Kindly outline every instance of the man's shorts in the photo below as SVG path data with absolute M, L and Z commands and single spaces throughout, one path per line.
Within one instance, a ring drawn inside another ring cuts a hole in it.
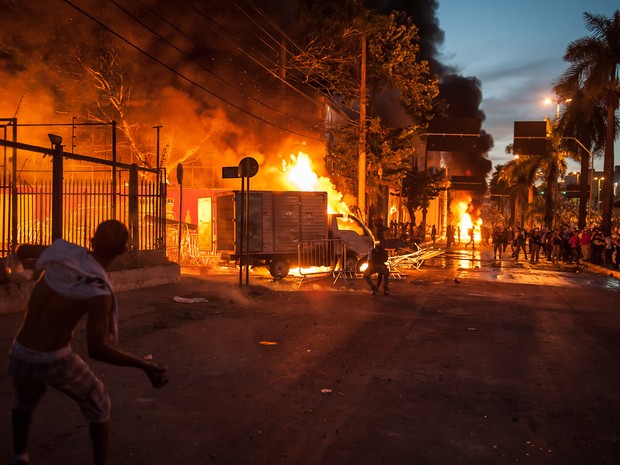
M 69 396 L 77 402 L 86 420 L 90 423 L 102 423 L 109 420 L 111 407 L 110 399 L 102 383 L 95 375 L 81 357 L 69 350 L 65 356 L 58 360 L 35 363 L 23 360 L 19 355 L 22 346 L 12 348 L 9 366 L 9 372 L 12 378 L 15 393 L 13 406 L 14 410 L 32 412 L 49 386 L 55 388 Z

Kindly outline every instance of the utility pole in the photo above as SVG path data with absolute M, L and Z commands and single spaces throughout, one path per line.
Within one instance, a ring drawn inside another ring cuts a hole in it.
M 361 62 L 360 95 L 360 124 L 359 135 L 358 158 L 358 204 L 359 212 L 364 220 L 366 217 L 366 151 L 366 63 L 366 36 L 363 31 L 361 34 Z

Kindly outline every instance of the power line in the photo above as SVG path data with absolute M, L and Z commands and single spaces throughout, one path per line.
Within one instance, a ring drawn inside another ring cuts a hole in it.
M 311 137 L 306 134 L 302 134 L 283 127 L 254 114 L 253 113 L 218 95 L 207 88 L 179 72 L 129 40 L 99 20 L 80 8 L 69 0 L 63 0 L 69 5 L 82 14 L 87 17 L 112 34 L 130 46 L 178 76 L 182 79 L 236 109 L 252 117 L 269 125 L 289 133 L 306 138 L 310 138 L 315 140 L 322 141 L 322 138 Z
M 216 31 L 230 42 L 234 47 L 253 61 L 259 66 L 267 71 L 272 76 L 296 92 L 309 101 L 322 107 L 322 104 L 301 91 L 267 67 L 241 47 L 235 42 L 235 40 L 247 47 L 253 48 L 240 40 L 225 27 L 210 17 L 200 9 L 193 5 L 192 5 L 185 1 L 184 3 L 190 8 L 198 13 L 210 24 L 214 27 Z M 269 58 L 258 52 L 263 58 L 275 66 L 279 66 L 278 64 Z
M 200 68 L 231 88 L 238 92 L 243 96 L 254 101 L 260 105 L 272 111 L 288 118 L 292 121 L 296 121 L 313 129 L 313 125 L 294 117 L 275 108 L 252 96 L 247 94 L 216 73 L 207 68 L 196 60 L 188 58 L 188 60 L 200 67 Z M 110 1 L 128 16 L 172 48 L 184 56 L 188 55 L 188 52 L 182 50 L 161 35 L 132 13 L 122 6 L 115 0 Z M 192 44 L 196 45 L 192 39 L 169 21 L 165 19 L 148 6 L 143 4 L 140 0 L 135 0 L 164 22 L 174 28 L 174 30 L 180 33 L 189 40 Z
M 251 0 L 244 0 L 251 6 L 254 11 L 264 18 L 267 23 L 271 25 L 274 29 L 296 49 L 312 63 L 319 63 L 319 60 L 311 55 L 297 44 L 294 40 L 290 38 L 286 32 L 258 6 Z M 313 83 L 333 99 L 333 94 L 327 86 L 316 78 L 309 76 L 305 71 L 292 64 L 289 69 L 292 68 L 300 72 L 306 79 L 306 81 Z M 233 0 L 233 4 L 241 11 L 258 27 L 270 37 L 273 36 L 264 29 L 256 22 L 252 18 L 238 3 Z M 359 115 L 359 111 L 349 106 L 342 105 L 350 111 Z M 291 57 L 296 59 L 295 55 L 285 47 L 285 52 Z M 357 123 L 343 114 L 343 118 L 353 124 Z M 322 80 L 329 82 L 329 80 L 323 77 Z M 299 82 L 308 83 L 297 79 Z M 274 38 L 273 40 L 277 42 Z
M 249 5 L 254 9 L 254 11 L 264 18 L 266 22 L 270 25 L 289 42 L 312 60 L 316 62 L 315 58 L 311 57 L 306 53 L 290 38 L 286 34 L 280 27 L 257 6 L 249 0 L 246 0 Z M 279 50 L 283 50 L 284 54 L 292 57 L 296 57 L 293 53 L 289 51 L 287 47 L 282 46 L 272 34 L 264 28 L 246 11 L 236 2 L 232 1 L 233 5 L 240 11 L 257 27 L 267 35 L 272 40 L 277 44 Z M 306 80 L 302 80 L 291 74 L 297 82 L 303 85 L 308 85 L 308 77 L 303 70 L 296 66 L 292 66 L 287 62 L 288 69 L 294 68 L 307 78 Z M 323 84 L 314 78 L 310 78 L 309 82 L 314 82 L 317 86 L 322 88 L 324 92 L 331 96 L 330 90 Z M 275 51 L 275 49 L 261 39 L 264 44 Z
M 317 62 L 316 58 L 311 56 L 292 40 L 280 26 L 267 15 L 251 0 L 245 0 L 253 9 L 257 13 L 264 18 L 269 25 L 270 25 L 284 38 L 304 55 L 314 62 Z M 231 2 L 242 12 L 258 27 L 269 37 L 277 43 L 277 39 L 276 39 L 253 19 L 236 1 Z M 326 91 L 330 95 L 332 94 L 327 87 L 314 78 L 310 80 Z M 286 53 L 292 57 L 296 56 L 286 48 L 284 48 L 285 53 Z M 295 66 L 292 67 L 301 72 L 304 76 L 308 77 L 304 71 Z
M 274 77 L 314 104 L 322 108 L 323 104 L 304 93 L 267 67 L 243 48 L 254 48 L 241 40 L 227 28 L 213 19 L 204 12 L 186 1 L 184 5 L 200 14 L 215 32 L 223 37 L 237 49 Z M 287 48 L 282 46 L 275 37 L 264 28 L 249 14 L 239 5 L 233 1 L 233 3 L 253 24 L 276 44 L 277 49 L 261 37 L 257 36 L 264 45 L 277 54 L 281 49 L 290 56 L 295 56 Z M 281 34 L 291 43 L 311 60 L 317 62 L 316 58 L 311 57 L 289 38 L 283 30 L 256 5 L 252 4 L 253 9 L 269 23 L 277 32 Z M 196 43 L 176 26 L 139 0 L 135 0 L 167 24 L 180 33 L 196 46 Z M 307 125 L 312 129 L 313 125 L 295 118 L 271 107 L 252 97 L 247 96 L 276 112 Z M 307 86 L 314 91 L 318 90 L 308 83 L 308 79 L 302 80 L 292 74 L 288 75 L 301 85 Z M 258 54 L 275 67 L 281 66 L 259 51 Z M 322 84 L 312 77 L 310 81 L 315 83 L 331 96 L 331 92 Z M 343 114 L 342 118 L 352 124 L 359 124 Z M 298 71 L 307 78 L 303 70 L 294 66 L 292 67 Z M 351 112 L 360 113 L 353 108 L 347 107 Z M 225 83 L 236 89 L 231 83 Z M 161 38 L 155 31 L 154 34 Z M 261 85 L 255 80 L 256 85 Z M 208 72 L 212 73 L 203 67 Z

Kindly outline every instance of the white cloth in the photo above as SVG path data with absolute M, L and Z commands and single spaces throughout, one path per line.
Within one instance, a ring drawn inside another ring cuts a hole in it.
M 49 287 L 62 296 L 71 299 L 83 300 L 102 295 L 111 295 L 113 300 L 112 312 L 110 319 L 110 337 L 115 344 L 118 338 L 118 306 L 112 285 L 103 266 L 95 260 L 87 249 L 61 239 L 56 239 L 51 246 L 45 249 L 37 261 L 36 266 L 38 271 L 45 270 L 44 278 Z

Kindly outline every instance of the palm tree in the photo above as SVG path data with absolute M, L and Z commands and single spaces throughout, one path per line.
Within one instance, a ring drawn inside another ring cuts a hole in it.
M 537 163 L 533 163 L 534 157 L 525 155 L 514 159 L 501 166 L 498 175 L 498 181 L 507 183 L 510 194 L 512 206 L 510 224 L 517 224 L 517 208 L 520 212 L 519 218 L 523 218 L 528 205 L 533 202 L 534 185 L 537 175 Z M 512 144 L 506 147 L 506 153 L 512 153 Z M 523 226 L 522 220 L 518 222 L 518 226 Z
M 593 35 L 573 41 L 567 48 L 564 59 L 572 64 L 556 82 L 555 87 L 562 89 L 572 90 L 581 88 L 586 96 L 591 99 L 603 103 L 607 110 L 604 164 L 603 209 L 602 229 L 605 234 L 611 233 L 612 204 L 613 200 L 614 144 L 616 134 L 615 113 L 618 107 L 619 94 L 620 42 L 620 10 L 616 10 L 612 17 L 584 13 L 585 26 Z
M 517 158 L 505 164 L 500 177 L 511 185 L 516 186 L 530 186 L 528 203 L 533 204 L 533 184 L 537 178 L 543 179 L 546 184 L 545 193 L 545 207 L 544 222 L 546 227 L 552 227 L 554 219 L 554 207 L 557 203 L 558 185 L 558 178 L 566 173 L 567 165 L 564 154 L 559 148 L 559 143 L 557 137 L 549 137 L 547 141 L 547 149 L 544 155 L 521 155 Z M 547 120 L 547 132 L 552 134 L 553 128 L 551 122 Z M 506 151 L 511 151 L 510 145 Z
M 586 226 L 589 200 L 588 187 L 591 179 L 590 170 L 590 155 L 601 151 L 605 144 L 606 122 L 606 109 L 600 101 L 592 100 L 585 95 L 582 89 L 576 89 L 567 94 L 567 90 L 554 87 L 556 94 L 563 93 L 562 98 L 566 99 L 570 97 L 570 101 L 566 106 L 558 122 L 557 131 L 562 141 L 561 148 L 578 154 L 576 158 L 580 161 L 579 194 L 579 211 L 578 224 L 580 229 Z

